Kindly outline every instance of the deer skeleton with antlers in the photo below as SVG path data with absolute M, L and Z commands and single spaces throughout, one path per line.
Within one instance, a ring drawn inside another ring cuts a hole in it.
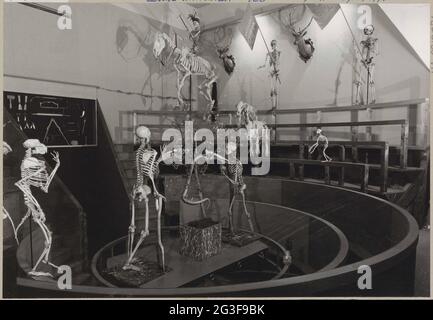
M 230 47 L 232 40 L 233 36 L 231 28 L 225 28 L 219 27 L 214 32 L 214 45 L 219 58 L 222 60 L 225 71 L 230 75 L 233 72 L 236 65 L 234 56 L 231 54 L 229 54 Z
M 27 212 L 17 227 L 16 233 L 27 219 L 31 216 L 34 222 L 40 227 L 45 239 L 45 247 L 33 268 L 28 274 L 34 277 L 43 276 L 54 277 L 48 272 L 40 272 L 36 270 L 42 261 L 58 270 L 58 266 L 50 262 L 49 257 L 52 244 L 52 233 L 45 224 L 46 218 L 44 213 L 38 202 L 34 197 L 31 191 L 31 187 L 39 188 L 43 191 L 47 193 L 52 180 L 60 165 L 60 161 L 58 152 L 51 153 L 52 157 L 56 164 L 53 170 L 48 174 L 45 161 L 37 159 L 34 155 L 43 155 L 47 153 L 47 147 L 36 139 L 28 139 L 22 144 L 26 150 L 25 156 L 21 164 L 21 179 L 14 184 L 23 192 L 25 205 L 27 206 Z
M 165 260 L 164 249 L 161 238 L 161 223 L 162 203 L 165 197 L 159 193 L 154 180 L 159 176 L 159 164 L 173 156 L 173 151 L 168 152 L 165 146 L 161 148 L 161 155 L 157 159 L 157 151 L 150 147 L 150 140 L 151 132 L 146 126 L 138 126 L 136 130 L 136 135 L 140 141 L 140 145 L 136 153 L 136 164 L 137 176 L 136 183 L 133 187 L 131 198 L 131 221 L 128 233 L 128 257 L 123 269 L 126 270 L 135 270 L 139 272 L 140 268 L 134 265 L 135 257 L 137 251 L 146 237 L 150 234 L 149 229 L 149 210 L 148 205 L 149 199 L 148 197 L 151 193 L 152 186 L 155 200 L 155 204 L 157 212 L 157 244 L 161 260 L 160 264 L 163 271 L 165 271 Z M 135 237 L 135 200 L 141 201 L 145 200 L 145 225 L 135 246 L 134 247 Z M 151 182 L 151 187 L 145 183 L 145 179 Z

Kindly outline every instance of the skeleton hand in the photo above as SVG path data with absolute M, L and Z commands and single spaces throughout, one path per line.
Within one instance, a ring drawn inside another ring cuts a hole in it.
M 53 151 L 51 154 L 51 155 L 53 159 L 56 163 L 58 165 L 60 165 L 60 161 L 59 154 L 57 151 Z

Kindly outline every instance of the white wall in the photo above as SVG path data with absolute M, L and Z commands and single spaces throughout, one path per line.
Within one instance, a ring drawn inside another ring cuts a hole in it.
M 162 69 L 152 54 L 153 36 L 156 30 L 173 34 L 172 26 L 159 21 L 166 21 L 172 14 L 160 17 L 154 14 L 165 10 L 154 10 L 148 15 L 155 15 L 155 20 L 109 4 L 85 4 L 71 3 L 73 24 L 72 30 L 61 31 L 57 27 L 56 16 L 18 4 L 6 3 L 4 7 L 4 69 L 6 74 L 96 85 L 104 89 L 55 84 L 5 77 L 5 90 L 11 90 L 86 97 L 94 95 L 99 101 L 115 142 L 130 142 L 132 136 L 123 134 L 120 127 L 130 125 L 132 118 L 122 118 L 122 112 L 138 109 L 147 110 L 169 109 L 177 100 L 148 98 L 135 94 L 176 96 L 175 73 L 169 69 Z M 353 61 L 353 40 L 340 10 L 323 31 L 313 20 L 307 35 L 313 39 L 316 49 L 313 58 L 306 64 L 298 56 L 289 33 L 281 27 L 274 14 L 257 18 L 266 40 L 277 39 L 282 52 L 281 67 L 280 108 L 326 105 L 346 105 L 352 101 Z M 429 97 L 429 72 L 388 18 L 377 5 L 372 5 L 373 21 L 380 44 L 380 55 L 376 58 L 377 72 L 375 80 L 378 102 Z M 263 42 L 258 35 L 253 52 L 235 27 L 231 50 L 236 58 L 236 71 L 230 76 L 226 75 L 211 43 L 206 42 L 206 34 L 203 35 L 202 55 L 217 65 L 219 75 L 218 88 L 220 109 L 233 109 L 237 102 L 242 99 L 260 108 L 270 109 L 269 90 L 269 79 L 263 69 L 256 70 L 263 63 L 266 51 Z M 356 37 L 361 39 L 361 31 L 356 29 L 356 5 L 344 5 L 347 17 Z M 374 111 L 373 118 L 407 118 L 406 108 L 390 113 Z M 349 121 L 351 116 L 347 113 L 323 114 L 321 121 Z M 397 139 L 394 143 L 398 142 L 399 136 L 396 132 L 387 128 L 376 128 L 375 135 Z M 347 138 L 347 128 L 330 132 L 331 138 Z M 128 26 L 121 50 L 118 44 L 118 31 Z M 280 122 L 300 122 L 299 116 L 287 117 Z M 308 9 L 300 26 L 305 25 L 311 14 Z M 306 121 L 316 122 L 315 115 L 310 115 Z M 176 5 L 161 4 L 168 10 Z M 208 12 L 212 12 L 211 5 L 206 7 Z M 363 120 L 364 114 L 359 114 L 359 120 Z M 183 94 L 187 95 L 187 84 Z

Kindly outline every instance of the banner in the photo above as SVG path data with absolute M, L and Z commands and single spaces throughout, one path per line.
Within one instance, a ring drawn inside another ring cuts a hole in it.
M 307 6 L 313 14 L 313 16 L 316 21 L 322 30 L 323 30 L 332 19 L 338 11 L 340 7 L 339 4 L 324 4 L 320 3 L 322 4 L 307 4 Z
M 239 25 L 238 24 L 238 28 L 240 32 L 243 36 L 252 50 L 253 50 L 254 45 L 258 30 L 259 27 L 256 20 L 254 16 L 250 5 L 248 5 L 243 18 Z

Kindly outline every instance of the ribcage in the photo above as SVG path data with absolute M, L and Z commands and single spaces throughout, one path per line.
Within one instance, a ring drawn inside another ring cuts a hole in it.
M 159 175 L 159 168 L 158 163 L 156 159 L 158 153 L 153 149 L 148 149 L 142 146 L 137 150 L 136 156 L 137 172 L 137 183 L 142 185 L 143 181 L 143 176 L 153 179 Z
M 30 177 L 30 178 L 26 180 L 28 186 L 41 187 L 43 187 L 46 183 L 48 179 L 48 174 L 45 167 L 29 167 L 27 168 L 21 168 L 21 177 L 24 178 Z M 39 172 L 36 174 L 34 173 Z
M 236 164 L 228 164 L 227 166 L 228 176 L 234 181 L 239 184 L 243 184 L 243 177 L 242 179 L 243 168 L 242 163 L 238 160 L 237 159 Z

